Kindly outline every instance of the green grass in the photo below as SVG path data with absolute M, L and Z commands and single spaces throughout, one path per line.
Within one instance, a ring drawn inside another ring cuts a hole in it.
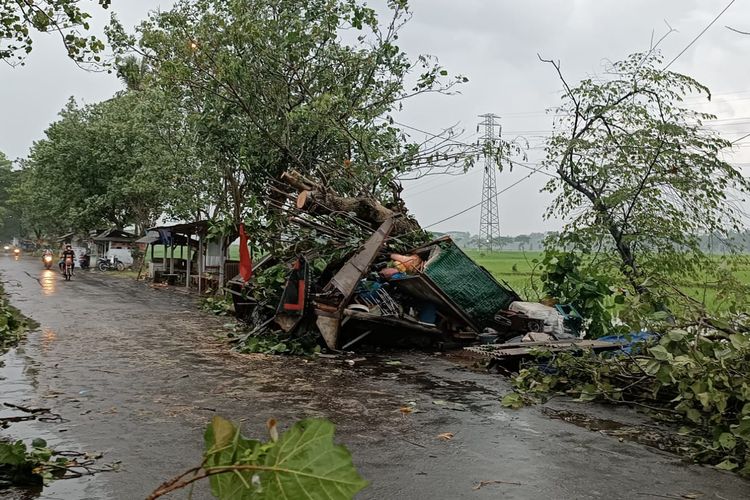
M 480 252 L 476 250 L 464 250 L 469 256 L 495 276 L 499 280 L 507 282 L 520 295 L 529 300 L 538 300 L 537 291 L 541 288 L 538 276 L 538 270 L 534 273 L 534 265 L 531 261 L 535 259 L 541 259 L 541 252 L 504 251 L 494 252 Z M 682 291 L 691 297 L 706 304 L 710 309 L 715 307 L 722 308 L 722 304 L 717 301 L 717 293 L 715 288 L 709 284 L 693 283 L 681 287 Z M 734 272 L 735 276 L 743 283 L 750 284 L 750 263 L 747 263 Z
M 532 286 L 539 287 L 538 272 L 534 275 L 534 264 L 530 261 L 541 257 L 541 252 L 502 251 L 496 252 L 481 252 L 477 250 L 464 250 L 468 255 L 498 279 L 506 282 L 518 293 L 522 296 L 533 300 L 537 299 Z

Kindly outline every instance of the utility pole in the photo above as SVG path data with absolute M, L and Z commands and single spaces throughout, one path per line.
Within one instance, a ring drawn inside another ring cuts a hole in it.
M 500 235 L 500 227 L 498 205 L 497 201 L 495 153 L 499 150 L 499 142 L 501 134 L 501 125 L 495 121 L 500 116 L 490 113 L 479 116 L 484 119 L 477 127 L 484 126 L 484 136 L 480 139 L 484 146 L 484 171 L 482 193 L 479 238 L 479 249 L 493 250 L 493 240 Z M 496 127 L 499 133 L 495 136 Z

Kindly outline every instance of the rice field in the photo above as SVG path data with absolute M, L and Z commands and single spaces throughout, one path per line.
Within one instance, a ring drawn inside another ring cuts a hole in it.
M 528 252 L 510 251 L 490 252 L 486 253 L 475 250 L 464 250 L 469 256 L 495 276 L 498 280 L 507 282 L 518 294 L 529 300 L 539 300 L 540 296 L 540 289 L 539 272 L 531 261 L 535 259 L 541 259 L 541 252 Z M 717 301 L 716 288 L 708 284 L 695 283 L 682 287 L 682 291 L 697 300 L 707 305 L 711 308 L 722 306 Z M 743 283 L 750 285 L 750 261 L 733 273 Z

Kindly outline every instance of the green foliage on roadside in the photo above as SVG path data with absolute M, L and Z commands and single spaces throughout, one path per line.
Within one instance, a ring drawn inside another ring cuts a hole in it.
M 584 269 L 581 256 L 575 253 L 567 252 L 546 251 L 541 260 L 541 272 L 542 290 L 544 294 L 562 304 L 572 304 L 585 320 L 584 330 L 588 338 L 596 338 L 609 334 L 613 329 L 613 307 L 615 303 L 624 303 L 624 296 L 615 294 L 608 278 L 598 275 L 590 268 Z
M 80 7 L 81 0 L 36 0 L 32 1 L 0 0 L 0 60 L 11 65 L 23 64 L 25 58 L 33 49 L 32 31 L 59 35 L 69 57 L 79 63 L 92 62 L 97 63 L 101 61 L 100 53 L 105 49 L 103 43 L 94 36 L 88 36 L 81 31 L 88 31 L 90 27 L 89 22 L 91 15 Z M 111 0 L 98 0 L 98 4 L 105 9 L 109 7 Z
M 512 379 L 516 391 L 503 397 L 503 405 L 515 409 L 526 404 L 545 400 L 553 394 L 565 394 L 583 401 L 599 401 L 645 408 L 657 418 L 669 421 L 681 426 L 680 432 L 688 437 L 692 444 L 690 455 L 695 460 L 750 477 L 750 335 L 750 327 L 747 317 L 737 317 L 734 322 L 714 320 L 722 330 L 702 328 L 670 328 L 665 330 L 660 340 L 644 346 L 632 354 L 598 355 L 575 353 L 559 353 L 550 359 L 548 353 L 540 353 L 547 363 L 544 368 L 533 365 L 524 368 Z
M 3 296 L 3 289 L 0 285 L 0 354 L 3 354 L 6 350 L 15 345 L 22 339 L 24 334 L 31 326 L 27 320 L 21 316 L 17 310 L 9 305 L 7 300 Z
M 209 478 L 213 495 L 220 500 L 274 500 L 282 498 L 320 500 L 348 500 L 369 484 L 358 473 L 352 462 L 350 453 L 344 446 L 334 444 L 333 437 L 335 428 L 331 422 L 321 419 L 307 419 L 298 422 L 279 436 L 274 419 L 268 421 L 270 439 L 265 442 L 244 437 L 236 426 L 226 419 L 215 416 L 205 431 L 205 452 L 202 466 L 191 470 L 165 483 L 148 498 L 153 499 L 182 488 L 197 480 Z
M 218 316 L 227 316 L 232 312 L 233 308 L 232 300 L 226 296 L 209 296 L 201 299 L 200 304 L 200 308 L 205 311 L 212 313 Z
M 55 452 L 47 447 L 47 443 L 42 439 L 34 439 L 29 447 L 22 441 L 0 441 L 0 480 L 7 481 L 15 485 L 39 485 L 48 484 L 54 477 L 63 475 L 68 462 L 67 458 L 59 456 L 55 457 Z
M 297 355 L 300 356 L 313 354 L 320 351 L 320 347 L 318 344 L 318 335 L 313 333 L 298 335 L 292 335 L 281 332 L 273 331 L 263 331 L 248 334 L 240 338 L 235 349 L 239 352 L 244 353 L 281 354 Z

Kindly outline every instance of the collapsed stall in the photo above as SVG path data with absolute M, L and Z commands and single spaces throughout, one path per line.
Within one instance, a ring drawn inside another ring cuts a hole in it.
M 292 172 L 284 181 L 298 191 L 277 205 L 292 224 L 287 230 L 287 255 L 266 255 L 255 263 L 255 276 L 247 284 L 238 276 L 229 282 L 228 289 L 232 295 L 237 316 L 254 326 L 254 332 L 282 331 L 289 335 L 317 335 L 330 350 L 346 350 L 365 340 L 382 343 L 437 344 L 517 340 L 546 341 L 577 337 L 580 318 L 572 311 L 523 301 L 507 283 L 501 283 L 469 257 L 447 236 L 430 242 L 415 220 L 368 197 L 344 198 Z M 341 228 L 341 219 L 356 223 L 350 228 Z M 312 240 L 326 242 L 319 245 L 310 244 Z

